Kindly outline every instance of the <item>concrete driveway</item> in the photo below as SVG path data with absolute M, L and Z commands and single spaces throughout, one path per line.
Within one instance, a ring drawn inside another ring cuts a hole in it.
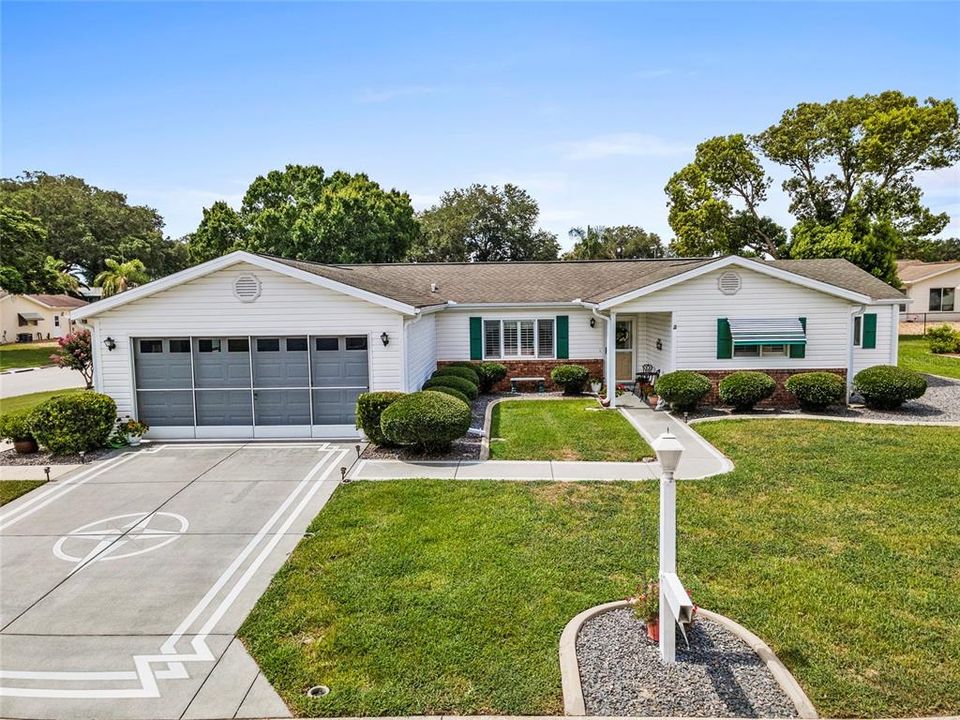
M 356 455 L 352 445 L 331 443 L 279 444 L 167 444 L 127 453 L 37 490 L 0 509 L 0 716 L 10 718 L 212 718 L 286 716 L 289 712 L 234 636 L 240 624 L 339 482 L 341 466 L 349 466 Z

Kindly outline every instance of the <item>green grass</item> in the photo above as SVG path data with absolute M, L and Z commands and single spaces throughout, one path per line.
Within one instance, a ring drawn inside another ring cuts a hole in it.
M 0 506 L 4 505 L 34 489 L 44 484 L 45 480 L 2 480 L 0 483 Z
M 595 400 L 521 400 L 500 402 L 494 407 L 491 421 L 490 457 L 499 460 L 575 460 L 598 461 L 635 461 L 654 454 L 648 444 L 618 411 L 601 409 Z
M 23 368 L 36 367 L 52 364 L 49 358 L 56 347 L 56 343 L 44 342 L 45 343 L 11 344 L 0 345 L 0 371 L 16 368 Z
M 586 607 L 627 596 L 656 566 L 658 489 L 655 483 L 536 483 L 411 480 L 355 483 L 340 487 L 242 627 L 241 636 L 270 681 L 300 715 L 562 714 L 557 641 L 566 622 Z M 822 716 L 948 715 L 960 712 L 960 462 L 960 429 L 842 424 L 823 421 L 740 420 L 699 425 L 704 435 L 732 457 L 738 469 L 720 478 L 679 483 L 679 571 L 697 602 L 745 624 L 770 644 L 808 692 Z M 306 699 L 304 690 L 315 683 L 332 687 L 323 700 Z
M 960 379 L 960 358 L 930 353 L 928 341 L 921 336 L 902 336 L 899 341 L 899 366 L 919 372 L 953 378 Z
M 33 408 L 48 399 L 55 396 L 84 391 L 80 389 L 60 389 L 62 390 L 46 391 L 33 393 L 0 399 L 0 414 Z

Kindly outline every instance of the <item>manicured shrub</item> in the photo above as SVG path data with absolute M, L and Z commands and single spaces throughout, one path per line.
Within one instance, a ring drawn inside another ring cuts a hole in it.
M 479 394 L 477 386 L 473 383 L 463 378 L 451 375 L 443 375 L 432 378 L 423 384 L 422 390 L 431 389 L 440 386 L 453 388 L 460 391 L 471 400 L 475 399 Z
M 868 407 L 883 410 L 895 409 L 907 400 L 919 398 L 926 392 L 927 382 L 921 374 L 894 366 L 879 365 L 864 369 L 854 376 L 854 386 L 863 398 Z
M 723 403 L 731 405 L 737 410 L 750 410 L 757 403 L 772 396 L 776 389 L 776 382 L 771 376 L 763 372 L 751 371 L 739 371 L 726 376 L 720 382 L 718 386 L 719 397 Z
M 927 330 L 926 337 L 929 342 L 931 352 L 937 354 L 945 354 L 960 353 L 960 330 L 955 330 L 945 323 Z
M 480 382 L 477 372 L 472 368 L 464 366 L 442 366 L 433 373 L 433 377 L 448 375 L 456 376 L 468 380 L 479 387 Z
M 801 407 L 807 410 L 823 410 L 832 405 L 841 403 L 845 399 L 846 391 L 846 385 L 844 379 L 835 373 L 823 372 L 810 372 L 796 374 L 789 377 L 785 384 L 786 389 L 796 397 Z
M 656 394 L 671 404 L 674 409 L 681 410 L 694 410 L 701 399 L 710 392 L 712 385 L 708 378 L 700 374 L 690 371 L 676 371 L 660 376 L 654 385 Z
M 484 362 L 474 366 L 480 381 L 479 388 L 483 393 L 487 393 L 491 392 L 494 386 L 506 377 L 507 373 L 507 367 L 501 363 L 491 362 Z
M 581 394 L 589 381 L 589 372 L 587 368 L 581 365 L 573 364 L 565 364 L 554 367 L 551 372 L 551 377 L 554 383 L 562 387 L 565 395 L 577 395 Z
M 96 449 L 105 445 L 115 426 L 116 420 L 116 404 L 109 396 L 94 392 L 80 392 L 51 398 L 40 405 L 33 411 L 32 428 L 37 441 L 54 454 L 66 454 Z
M 0 417 L 0 439 L 7 439 L 13 441 L 19 441 L 35 439 L 32 428 L 32 409 L 26 409 L 5 414 Z
M 428 389 L 427 392 L 440 392 L 456 398 L 470 405 L 470 399 L 463 393 L 457 389 L 438 385 Z
M 470 427 L 471 413 L 468 405 L 452 396 L 436 391 L 428 391 L 410 394 L 396 401 L 385 410 L 381 417 L 381 429 L 385 437 L 391 442 L 402 445 L 410 445 L 429 451 L 439 451 L 449 446 L 450 442 L 465 435 Z
M 381 416 L 384 410 L 397 400 L 405 395 L 405 393 L 392 391 L 362 393 L 357 399 L 356 412 L 356 419 L 357 427 L 362 429 L 367 438 L 378 445 L 383 445 L 387 442 L 380 429 Z

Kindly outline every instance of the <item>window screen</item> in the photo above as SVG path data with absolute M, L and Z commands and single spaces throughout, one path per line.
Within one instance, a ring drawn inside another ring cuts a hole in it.
M 499 358 L 501 353 L 500 346 L 500 321 L 492 321 L 488 320 L 484 322 L 484 356 L 488 358 Z
M 163 344 L 162 340 L 140 340 L 140 350 L 141 354 L 156 353 L 163 353 Z

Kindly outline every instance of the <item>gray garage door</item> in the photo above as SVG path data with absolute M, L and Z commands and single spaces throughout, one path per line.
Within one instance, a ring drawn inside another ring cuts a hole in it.
M 366 336 L 301 336 L 297 337 L 232 337 L 144 338 L 134 340 L 135 375 L 139 418 L 152 426 L 263 426 L 353 425 L 357 396 L 368 389 L 368 350 Z

